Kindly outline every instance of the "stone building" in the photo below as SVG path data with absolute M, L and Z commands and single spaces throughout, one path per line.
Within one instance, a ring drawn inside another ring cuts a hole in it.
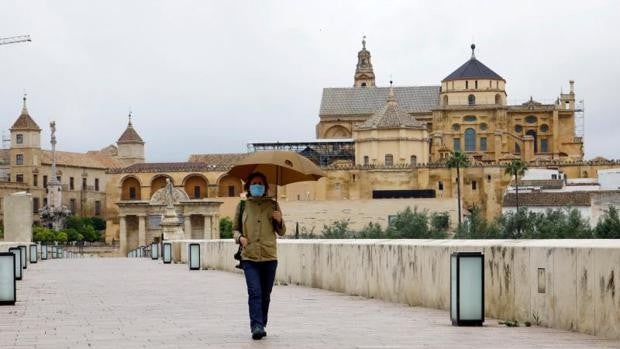
M 34 221 L 39 221 L 38 213 L 39 209 L 47 205 L 46 198 L 48 183 L 53 176 L 60 182 L 62 190 L 62 205 L 66 206 L 76 215 L 105 217 L 106 186 L 107 177 L 106 172 L 109 168 L 124 167 L 135 162 L 144 161 L 144 144 L 133 128 L 130 120 L 125 131 L 116 145 L 111 145 L 100 150 L 83 153 L 56 151 L 56 174 L 51 174 L 52 152 L 41 147 L 41 129 L 29 112 L 26 105 L 26 100 L 24 96 L 22 109 L 20 114 L 10 129 L 10 148 L 2 151 L 8 166 L 8 174 L 4 181 L 0 181 L 0 193 L 2 197 L 10 192 L 21 191 L 27 191 L 32 193 Z
M 451 151 L 462 150 L 478 161 L 490 163 L 517 157 L 527 161 L 558 159 L 563 160 L 579 160 L 583 158 L 583 140 L 575 131 L 575 102 L 574 81 L 570 81 L 569 93 L 563 93 L 552 103 L 541 103 L 531 99 L 518 104 L 508 104 L 505 79 L 477 59 L 475 55 L 475 45 L 471 45 L 471 57 L 462 65 L 443 79 L 439 86 L 415 86 L 394 88 L 395 99 L 406 113 L 414 117 L 419 123 L 426 123 L 431 140 L 427 157 L 431 161 L 439 161 Z M 383 106 L 390 88 L 374 86 L 375 76 L 370 63 L 370 56 L 364 40 L 363 49 L 359 52 L 353 88 L 324 88 L 317 127 L 317 138 L 351 138 L 355 141 L 355 127 L 364 123 Z M 403 154 L 402 158 L 408 161 L 414 154 L 407 156 Z M 379 156 L 377 161 L 385 163 L 384 156 Z M 393 152 L 386 149 L 386 154 Z

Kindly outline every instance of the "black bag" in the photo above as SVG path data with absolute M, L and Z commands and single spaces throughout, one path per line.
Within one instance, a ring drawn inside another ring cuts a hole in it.
M 243 235 L 242 218 L 242 217 L 245 205 L 245 200 L 241 200 L 239 204 L 240 206 L 239 214 L 238 219 L 238 226 L 239 230 Z M 233 255 L 234 259 L 240 261 L 242 260 L 241 255 L 243 248 L 241 244 L 239 242 L 239 246 L 237 252 Z M 235 266 L 235 268 L 242 269 L 241 263 L 240 263 Z

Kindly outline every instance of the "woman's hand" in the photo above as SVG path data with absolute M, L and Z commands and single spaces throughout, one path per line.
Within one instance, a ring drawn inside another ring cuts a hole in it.
M 281 223 L 282 221 L 282 215 L 280 211 L 273 211 L 272 217 L 277 223 Z
M 240 246 L 241 245 L 244 249 L 247 246 L 248 242 L 247 238 L 243 236 L 242 235 L 239 239 Z

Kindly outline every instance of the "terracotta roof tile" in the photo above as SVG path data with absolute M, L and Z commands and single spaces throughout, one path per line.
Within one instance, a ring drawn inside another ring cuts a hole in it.
M 521 207 L 532 206 L 549 206 L 553 207 L 570 206 L 574 207 L 577 206 L 591 206 L 590 192 L 580 191 L 582 192 L 555 192 L 519 193 L 519 204 Z M 502 207 L 516 207 L 516 197 L 515 193 L 507 193 L 504 197 Z
M 190 155 L 188 161 L 193 162 L 201 162 L 217 168 L 227 169 L 229 168 L 242 159 L 246 157 L 249 153 L 223 153 L 217 154 L 194 154 Z
M 29 114 L 25 106 L 24 106 L 20 115 L 11 127 L 10 131 L 17 130 L 29 130 L 40 131 L 41 129 Z
M 144 144 L 144 142 L 132 125 L 130 121 L 126 129 L 120 137 L 117 142 L 118 143 L 120 144 L 125 143 L 135 143 Z
M 93 151 L 86 153 L 67 152 L 61 151 L 56 151 L 56 164 L 60 166 L 82 167 L 91 168 L 107 169 L 127 166 L 124 162 L 111 156 L 111 155 L 100 152 Z M 52 152 L 48 150 L 42 150 L 42 154 L 41 163 L 44 164 L 51 165 L 52 161 Z

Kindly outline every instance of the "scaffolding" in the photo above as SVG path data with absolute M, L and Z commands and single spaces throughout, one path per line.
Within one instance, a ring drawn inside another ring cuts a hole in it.
M 294 151 L 301 154 L 320 166 L 328 166 L 338 160 L 346 160 L 354 162 L 355 156 L 355 149 L 353 140 L 320 140 L 309 142 L 272 142 L 248 143 L 248 152 L 275 150 L 283 150 Z

